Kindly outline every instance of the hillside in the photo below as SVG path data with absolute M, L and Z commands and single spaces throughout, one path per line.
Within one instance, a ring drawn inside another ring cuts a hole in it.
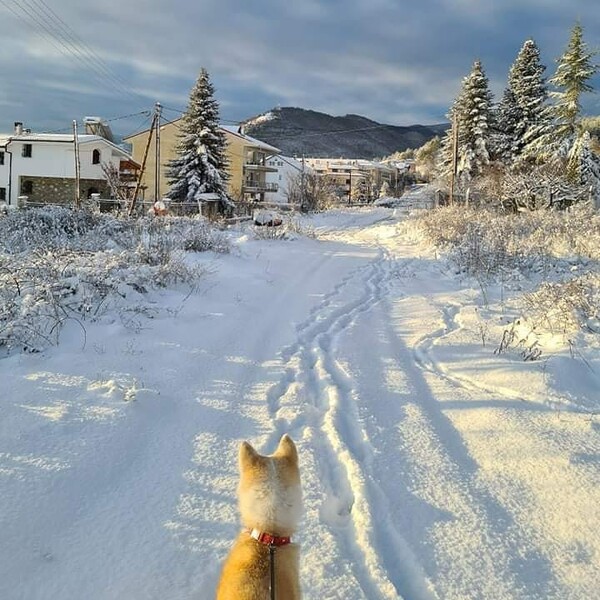
M 358 115 L 333 116 L 315 111 L 289 107 L 273 109 L 262 115 L 248 119 L 244 124 L 245 133 L 280 148 L 285 155 L 303 155 L 317 157 L 375 158 L 387 156 L 397 151 L 419 147 L 427 141 L 445 130 L 447 124 L 401 126 L 385 125 Z

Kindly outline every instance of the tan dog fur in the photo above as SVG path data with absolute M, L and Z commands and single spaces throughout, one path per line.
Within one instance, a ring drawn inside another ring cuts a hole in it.
M 244 442 L 240 445 L 239 454 L 240 481 L 238 491 L 241 520 L 244 528 L 257 530 L 281 537 L 291 537 L 296 530 L 302 511 L 301 490 L 297 451 L 294 443 L 288 435 L 283 435 L 275 453 L 269 456 L 259 455 L 249 443 Z M 270 600 L 270 570 L 269 547 L 251 537 L 247 531 L 242 531 L 226 559 L 217 591 L 217 600 Z M 275 549 L 275 588 L 277 600 L 299 600 L 301 596 L 299 577 L 299 548 L 293 543 Z

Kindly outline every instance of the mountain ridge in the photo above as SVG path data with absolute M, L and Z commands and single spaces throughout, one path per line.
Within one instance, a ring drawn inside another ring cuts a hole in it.
M 286 155 L 295 156 L 361 158 L 366 159 L 381 158 L 409 148 L 417 148 L 437 135 L 442 135 L 449 124 L 399 126 L 383 124 L 361 115 L 349 114 L 342 116 L 334 116 L 316 111 L 297 107 L 278 107 L 242 122 L 244 132 L 278 148 Z

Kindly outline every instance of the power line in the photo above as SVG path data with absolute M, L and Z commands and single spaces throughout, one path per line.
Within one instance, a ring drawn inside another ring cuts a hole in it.
M 144 111 L 141 111 L 124 115 L 108 118 L 103 118 L 102 121 L 108 123 L 120 120 L 131 118 L 138 116 L 144 116 L 147 122 L 152 113 L 149 109 Z M 60 133 L 64 131 L 72 131 L 72 126 L 67 127 L 51 130 L 47 130 L 41 133 Z
M 57 24 L 58 30 L 64 32 L 65 37 L 75 42 L 74 47 L 80 46 L 90 58 L 109 76 L 119 83 L 123 88 L 129 92 L 128 83 L 112 71 L 105 62 L 91 47 L 87 45 L 81 37 L 43 0 L 29 0 L 42 9 L 44 16 L 49 17 Z
M 21 5 L 17 0 L 13 0 L 13 6 L 8 4 L 6 0 L 0 0 L 7 9 L 20 20 L 35 29 L 60 52 L 67 57 L 75 59 L 89 71 L 93 72 L 98 79 L 111 86 L 121 94 L 126 94 L 137 99 L 142 96 L 129 90 L 110 70 L 103 62 L 66 24 L 61 25 L 62 20 L 41 0 L 21 0 Z M 15 5 L 23 14 L 17 11 L 14 7 Z
M 163 109 L 180 115 L 184 115 L 187 111 L 186 109 L 176 108 L 166 106 L 162 105 Z M 244 121 L 221 118 L 220 117 L 219 121 L 225 123 L 235 125 L 239 125 Z

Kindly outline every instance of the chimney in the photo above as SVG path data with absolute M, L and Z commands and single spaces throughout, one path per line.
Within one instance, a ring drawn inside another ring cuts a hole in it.
M 14 134 L 18 136 L 23 134 L 23 123 L 21 122 L 15 122 L 14 125 Z

